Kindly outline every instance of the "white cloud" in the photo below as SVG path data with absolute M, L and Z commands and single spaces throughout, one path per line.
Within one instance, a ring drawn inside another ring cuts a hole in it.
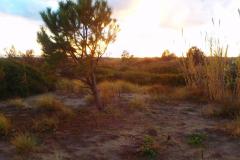
M 0 28 L 1 26 L 0 35 L 0 49 L 3 49 L 9 47 L 13 45 L 18 49 L 23 51 L 29 49 L 33 49 L 38 52 L 39 52 L 39 47 L 36 41 L 36 36 L 38 29 L 39 31 L 39 26 L 42 22 L 30 20 L 19 16 L 8 15 L 10 14 L 8 14 L 0 13 Z

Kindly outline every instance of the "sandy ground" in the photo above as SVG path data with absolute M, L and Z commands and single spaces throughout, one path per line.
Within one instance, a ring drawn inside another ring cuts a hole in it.
M 71 122 L 67 121 L 61 124 L 56 133 L 49 135 L 44 139 L 41 150 L 34 155 L 34 159 L 53 160 L 132 160 L 145 159 L 139 155 L 139 145 L 142 141 L 144 136 L 148 135 L 152 136 L 159 147 L 158 155 L 155 159 L 164 160 L 240 160 L 240 138 L 231 137 L 217 130 L 223 120 L 211 119 L 202 116 L 202 110 L 205 105 L 185 102 L 176 102 L 161 104 L 152 104 L 147 111 L 129 112 L 123 117 L 107 118 L 100 121 L 94 116 L 89 117 L 80 110 L 86 106 L 84 100 L 75 96 L 54 95 L 64 102 L 76 109 L 77 115 Z M 15 156 L 15 149 L 4 139 L 0 141 L 0 160 L 5 160 L 18 159 L 18 156 Z M 188 136 L 194 133 L 204 133 L 207 137 L 202 146 L 196 147 L 188 144 Z M 32 97 L 26 100 L 29 104 L 37 97 Z M 17 116 L 27 116 L 26 112 L 22 112 Z M 5 105 L 1 102 L 0 106 L 1 110 L 4 110 Z M 15 111 L 9 110 L 8 115 Z

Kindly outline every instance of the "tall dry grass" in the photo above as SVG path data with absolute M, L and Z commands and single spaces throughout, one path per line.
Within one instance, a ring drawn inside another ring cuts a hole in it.
M 194 64 L 194 57 L 183 58 L 182 63 L 182 68 L 187 86 L 187 87 L 196 89 L 201 90 L 206 94 L 209 100 L 219 102 L 223 102 L 235 101 L 239 98 L 240 94 L 240 79 L 239 81 L 240 73 L 240 64 L 238 58 L 232 59 L 228 57 L 228 46 L 222 45 L 218 39 L 211 38 L 210 37 L 208 41 L 209 45 L 209 51 L 208 56 L 209 57 L 205 56 L 202 64 Z

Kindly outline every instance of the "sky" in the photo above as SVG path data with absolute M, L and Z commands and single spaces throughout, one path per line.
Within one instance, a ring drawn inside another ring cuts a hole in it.
M 237 9 L 240 8 L 240 0 L 108 0 L 109 4 L 113 9 L 113 17 L 117 19 L 121 29 L 115 43 L 110 45 L 105 55 L 113 57 L 120 57 L 124 49 L 136 57 L 154 57 L 161 56 L 162 52 L 167 49 L 179 56 L 183 54 L 192 46 L 197 46 L 208 53 L 208 44 L 205 37 L 216 37 L 222 41 L 224 46 L 229 45 L 229 56 L 238 56 L 240 53 L 240 16 Z M 58 4 L 58 0 L 0 0 L 0 45 L 1 55 L 5 55 L 3 49 L 11 47 L 13 45 L 19 50 L 24 51 L 28 49 L 34 49 L 37 54 L 41 54 L 41 47 L 36 41 L 36 35 L 40 27 L 43 23 L 38 13 L 48 7 L 56 9 Z

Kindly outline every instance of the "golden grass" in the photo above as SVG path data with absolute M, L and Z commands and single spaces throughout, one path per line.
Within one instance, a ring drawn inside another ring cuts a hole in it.
M 149 101 L 148 101 L 147 97 L 146 97 L 143 95 L 134 95 L 130 100 L 128 104 L 128 107 L 132 110 L 138 110 L 142 111 L 147 109 L 149 105 Z
M 238 117 L 238 118 L 228 123 L 227 123 L 224 125 L 223 126 L 225 132 L 235 137 L 240 137 L 240 117 Z
M 11 125 L 10 121 L 5 115 L 1 114 L 0 115 L 0 135 L 2 135 L 6 136 L 10 131 Z
M 35 151 L 38 145 L 38 142 L 36 137 L 30 134 L 26 133 L 20 133 L 22 134 L 18 134 L 12 139 L 11 143 L 15 146 L 16 149 L 19 154 L 27 154 Z
M 107 81 L 103 82 L 98 85 L 98 87 L 100 91 L 101 97 L 104 104 L 104 105 L 108 105 L 110 104 L 119 102 L 123 94 L 133 93 L 137 93 L 142 92 L 142 88 L 137 85 L 127 82 L 123 81 L 117 81 L 113 82 Z
M 88 91 L 85 86 L 83 82 L 79 80 L 62 79 L 61 79 L 57 82 L 56 88 L 57 86 L 57 90 L 64 92 L 71 93 L 80 94 L 84 94 L 88 92 Z
M 88 94 L 84 96 L 84 100 L 87 105 L 91 105 L 94 104 L 94 99 L 93 95 L 89 94 Z
M 59 122 L 57 118 L 55 117 L 50 117 L 44 116 L 46 117 L 42 117 L 36 120 L 34 120 L 33 124 L 33 128 L 36 132 L 45 133 L 54 132 L 57 128 Z
M 74 116 L 74 113 L 72 109 L 64 105 L 64 103 L 63 103 L 59 100 L 53 96 L 47 95 L 39 97 L 36 101 L 36 104 L 37 108 L 43 111 L 60 113 L 70 117 Z
M 26 104 L 23 99 L 19 98 L 14 98 L 16 99 L 11 99 L 7 101 L 7 105 L 13 107 L 21 108 L 25 108 L 26 106 Z

